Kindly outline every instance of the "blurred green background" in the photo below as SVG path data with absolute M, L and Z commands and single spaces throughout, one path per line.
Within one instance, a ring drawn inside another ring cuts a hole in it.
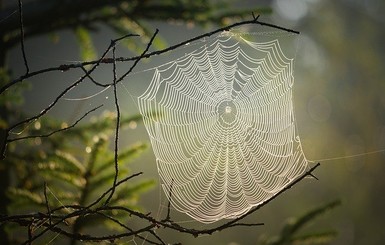
M 294 102 L 298 129 L 305 154 L 309 160 L 320 161 L 322 165 L 315 171 L 318 181 L 312 178 L 306 179 L 252 216 L 247 219 L 251 222 L 265 222 L 264 226 L 256 228 L 237 228 L 197 239 L 189 236 L 159 230 L 160 233 L 184 244 L 257 244 L 261 236 L 273 236 L 280 230 L 287 218 L 300 215 L 312 208 L 335 199 L 341 199 L 342 205 L 315 222 L 309 229 L 334 229 L 338 231 L 338 236 L 331 244 L 348 245 L 385 244 L 385 238 L 385 200 L 384 193 L 385 153 L 381 152 L 353 157 L 348 156 L 385 149 L 385 30 L 385 1 L 375 0 L 360 1 L 356 0 L 333 1 L 303 0 L 277 1 L 234 1 L 235 5 L 245 9 L 258 6 L 271 7 L 273 13 L 260 16 L 260 20 L 301 31 L 300 43 L 297 53 L 295 72 Z M 49 37 L 38 36 L 28 39 L 26 43 L 26 50 L 32 71 L 50 66 L 79 61 L 79 48 L 75 38 L 68 31 L 61 31 Z M 49 104 L 52 99 L 75 78 L 81 76 L 80 72 L 65 73 L 59 74 L 49 74 L 31 79 L 32 87 L 25 94 L 25 110 L 33 115 Z M 88 100 L 64 100 L 49 114 L 67 121 L 72 121 L 89 108 L 103 103 L 106 109 L 113 109 L 113 100 L 112 89 Z M 216 25 L 209 25 L 204 29 L 192 23 L 185 25 L 174 21 L 164 22 L 155 20 L 146 22 L 151 29 L 159 28 L 161 37 L 170 45 L 175 44 L 210 30 L 216 29 Z M 147 192 L 140 202 L 145 209 L 153 214 L 160 212 L 164 216 L 166 202 L 159 185 L 151 191 Z M 144 171 L 146 178 L 158 179 L 155 158 L 150 150 L 132 166 L 134 171 Z M 108 46 L 110 39 L 119 36 L 109 28 L 102 28 L 97 32 L 91 34 L 99 54 Z M 15 77 L 24 73 L 20 47 L 16 45 L 8 55 L 9 65 Z M 144 127 L 139 124 L 135 129 L 125 131 L 121 143 L 126 144 L 140 140 L 148 140 Z M 122 89 L 119 94 L 123 114 L 138 113 L 127 92 Z M 99 91 L 82 85 L 67 97 L 86 97 Z M 110 81 L 112 77 L 111 67 L 108 71 L 97 71 L 99 81 Z M 196 223 L 186 216 L 178 216 L 175 210 L 174 215 L 188 224 L 203 228 L 203 224 Z M 118 50 L 118 56 L 128 56 L 133 54 L 121 46 Z M 119 64 L 119 68 L 123 70 L 125 64 Z

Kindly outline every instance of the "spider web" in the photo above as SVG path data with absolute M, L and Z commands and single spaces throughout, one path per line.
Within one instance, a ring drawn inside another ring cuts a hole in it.
M 238 217 L 277 193 L 306 170 L 308 163 L 302 150 L 299 138 L 296 132 L 292 98 L 293 74 L 293 57 L 286 57 L 281 48 L 281 43 L 276 36 L 267 35 L 260 41 L 249 41 L 243 34 L 226 32 L 214 38 L 205 41 L 202 46 L 182 57 L 154 69 L 152 79 L 144 93 L 137 97 L 138 106 L 151 142 L 163 188 L 167 194 L 172 189 L 172 205 L 178 210 L 201 222 L 208 223 L 222 219 Z

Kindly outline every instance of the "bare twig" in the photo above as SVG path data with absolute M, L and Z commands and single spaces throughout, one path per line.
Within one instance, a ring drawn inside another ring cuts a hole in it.
M 47 184 L 48 183 L 44 182 L 44 190 L 45 206 L 46 204 L 47 211 L 49 218 L 49 224 L 52 225 L 52 216 L 50 207 L 47 195 Z
M 156 29 L 153 35 L 149 41 L 145 49 L 140 56 L 137 56 L 135 60 L 134 58 L 134 62 L 133 64 L 127 72 L 122 75 L 119 79 L 117 79 L 116 83 L 118 83 L 124 79 L 127 75 L 131 73 L 134 68 L 135 68 L 139 61 L 148 56 L 148 54 L 147 53 L 152 44 L 155 39 L 155 38 L 159 31 L 160 30 Z M 115 61 L 119 61 L 118 59 L 114 59 Z
M 148 232 L 157 237 L 153 230 L 158 227 L 162 227 L 179 232 L 192 235 L 196 237 L 203 235 L 208 235 L 228 229 L 236 227 L 253 227 L 263 225 L 262 223 L 258 223 L 248 224 L 239 222 L 259 209 L 272 201 L 283 193 L 289 190 L 293 186 L 308 176 L 311 176 L 312 172 L 321 165 L 318 163 L 294 181 L 289 184 L 282 190 L 263 203 L 257 206 L 245 214 L 233 220 L 228 221 L 224 224 L 208 229 L 195 229 L 187 228 L 170 221 L 164 220 L 158 220 L 146 214 L 121 206 L 113 206 L 103 205 L 94 209 L 90 208 L 95 204 L 84 207 L 73 207 L 76 209 L 73 212 L 63 216 L 52 215 L 52 218 L 57 220 L 51 224 L 45 223 L 41 224 L 46 228 L 38 234 L 29 238 L 30 239 L 23 244 L 28 244 L 41 236 L 45 233 L 49 231 L 62 234 L 73 239 L 88 241 L 109 241 L 126 237 L 137 236 L 145 232 Z M 114 211 L 112 210 L 126 212 L 131 216 L 133 216 L 148 222 L 149 224 L 137 230 L 133 230 L 126 225 L 111 217 L 114 222 L 116 221 L 129 231 L 112 235 L 100 236 L 96 236 L 77 234 L 73 234 L 63 230 L 58 227 L 63 221 L 75 217 L 88 214 L 88 215 L 97 213 L 101 214 L 105 211 Z M 31 223 L 31 219 L 43 220 L 49 218 L 49 214 L 37 213 L 39 214 L 33 214 L 13 216 L 4 216 L 0 218 L 0 222 L 16 222 L 23 226 L 29 226 Z M 133 175 L 117 183 L 118 185 L 137 175 Z M 159 237 L 159 243 L 154 242 L 154 244 L 164 244 L 165 242 Z M 52 209 L 52 213 L 60 209 Z M 111 187 L 107 192 L 107 193 L 111 191 Z
M 124 38 L 129 37 L 129 35 L 124 36 L 118 39 L 111 41 L 110 48 L 112 45 L 113 53 L 113 78 L 114 98 L 115 106 L 117 114 L 117 118 L 115 132 L 115 141 L 114 155 L 115 173 L 112 191 L 111 192 L 105 203 L 107 204 L 110 200 L 114 194 L 115 190 L 114 186 L 116 186 L 118 175 L 119 168 L 118 167 L 118 143 L 119 137 L 120 115 L 120 111 L 117 94 L 117 90 L 116 86 L 118 82 L 122 80 L 130 73 L 131 73 L 138 63 L 147 52 L 152 44 L 158 32 L 157 28 L 152 37 L 148 43 L 147 46 L 140 56 L 138 57 L 127 72 L 122 75 L 119 79 L 117 78 L 116 69 L 116 64 L 115 53 L 116 43 Z
M 88 209 L 94 206 L 100 202 L 103 198 L 113 191 L 115 188 L 131 179 L 140 175 L 144 173 L 143 172 L 139 172 L 139 173 L 134 174 L 119 181 L 114 185 L 116 186 L 112 186 L 106 191 L 102 194 L 101 194 L 99 198 L 98 198 L 92 203 L 86 207 Z
M 111 192 L 108 198 L 106 199 L 105 204 L 108 204 L 114 194 L 119 172 L 118 155 L 118 143 L 119 139 L 120 119 L 120 109 L 118 101 L 117 88 L 117 81 L 116 64 L 115 57 L 116 45 L 116 41 L 111 41 L 111 45 L 113 45 L 112 50 L 114 62 L 113 63 L 113 84 L 114 100 L 117 117 L 116 118 L 115 136 L 114 145 L 114 162 L 115 172 L 114 179 L 112 187 L 113 187 Z
M 90 75 L 92 74 L 89 74 L 85 68 L 86 67 L 81 67 L 81 68 L 87 76 L 91 81 L 92 82 L 96 85 L 98 86 L 105 87 L 110 86 L 108 85 L 105 86 L 105 85 L 98 82 Z
M 21 48 L 24 64 L 26 68 L 26 72 L 25 74 L 26 76 L 29 72 L 29 68 L 27 60 L 25 51 L 24 38 L 24 29 L 23 18 L 23 14 L 22 1 L 20 0 L 18 0 L 19 14 L 20 30 L 21 44 Z
M 104 105 L 100 105 L 86 112 L 83 116 L 78 119 L 71 125 L 67 127 L 62 128 L 54 131 L 47 134 L 39 135 L 31 135 L 23 137 L 16 138 L 10 139 L 7 140 L 8 143 L 16 141 L 28 139 L 35 138 L 46 138 L 51 136 L 57 133 L 69 130 L 73 128 L 83 119 L 88 115 L 93 112 L 102 107 Z
M 130 232 L 134 232 L 134 230 L 129 227 L 121 222 L 117 219 L 109 215 L 105 214 L 102 212 L 95 212 L 98 214 L 112 221 L 117 224 L 121 227 L 129 231 Z M 138 234 L 134 237 L 137 237 L 146 242 L 150 244 L 159 244 L 155 242 L 154 242 L 139 234 Z M 153 230 L 149 230 L 148 232 L 155 237 L 163 244 L 165 244 L 160 237 L 155 234 L 155 233 L 151 231 Z
M 29 241 L 32 237 L 32 229 L 33 223 L 31 222 L 28 226 L 28 235 Z M 29 245 L 32 245 L 32 242 L 28 242 Z
M 169 200 L 168 202 L 167 213 L 166 217 L 164 221 L 171 221 L 171 215 L 170 217 L 171 209 L 172 195 L 172 191 L 174 180 L 175 179 L 172 179 L 169 191 L 169 196 L 168 200 Z
M 128 232 L 124 232 L 117 234 L 101 236 L 94 236 L 68 232 L 58 227 L 63 221 L 63 220 L 88 214 L 92 214 L 96 212 L 92 210 L 82 210 L 80 211 L 75 211 L 63 217 L 56 222 L 51 225 L 45 223 L 41 224 L 46 227 L 43 231 L 38 234 L 34 236 L 29 237 L 23 244 L 24 245 L 30 244 L 38 238 L 47 232 L 52 231 L 68 237 L 75 240 L 82 241 L 92 241 L 96 242 L 105 241 L 110 241 L 114 240 L 128 237 L 137 236 L 144 232 L 154 229 L 155 224 L 151 224 L 137 230 L 130 231 Z M 13 221 L 18 223 L 22 225 L 24 224 L 18 220 L 17 220 Z

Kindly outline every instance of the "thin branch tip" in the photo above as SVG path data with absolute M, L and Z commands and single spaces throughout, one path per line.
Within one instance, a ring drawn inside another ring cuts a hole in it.
M 308 172 L 308 175 L 317 180 L 319 180 L 312 172 L 318 167 L 321 165 L 319 162 L 314 166 L 313 165 L 313 169 L 312 167 Z
M 308 174 L 313 178 L 317 180 L 319 180 L 316 176 L 311 173 Z
M 29 67 L 25 50 L 24 39 L 24 31 L 23 14 L 23 10 L 22 1 L 20 0 L 18 0 L 19 14 L 20 33 L 21 48 L 22 54 L 23 59 L 26 70 L 24 77 L 28 75 L 30 70 Z
M 114 39 L 111 40 L 111 43 L 115 43 L 114 44 L 120 41 L 129 37 L 140 37 L 140 35 L 138 34 L 133 34 L 129 33 L 129 34 L 124 35 L 118 38 Z
M 172 222 L 171 219 L 171 208 L 172 196 L 172 192 L 174 181 L 174 179 L 171 180 L 171 181 L 169 193 L 169 197 L 168 198 L 169 200 L 167 208 L 167 213 L 166 217 L 164 221 L 168 221 Z
M 252 16 L 254 21 L 257 21 L 260 16 L 260 15 L 259 13 L 256 17 L 253 11 L 252 13 Z

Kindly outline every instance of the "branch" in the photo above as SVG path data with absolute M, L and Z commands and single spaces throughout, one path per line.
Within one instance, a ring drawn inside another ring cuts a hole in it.
M 18 0 L 19 12 L 19 21 L 20 25 L 21 47 L 24 64 L 26 68 L 26 76 L 29 72 L 29 68 L 26 56 L 24 42 L 24 32 L 23 15 L 23 11 L 22 4 L 21 0 Z
M 47 194 L 47 184 L 48 183 L 44 182 L 44 190 L 45 206 L 46 204 L 47 211 L 49 218 L 49 224 L 52 225 L 52 219 L 51 208 L 50 208 L 48 199 Z
M 158 220 L 146 214 L 121 206 L 113 206 L 103 205 L 94 209 L 92 207 L 102 199 L 106 195 L 112 191 L 112 187 L 102 195 L 102 197 L 96 202 L 86 207 L 70 206 L 76 210 L 71 213 L 64 215 L 54 215 L 54 213 L 64 208 L 67 210 L 68 206 L 50 210 L 52 211 L 46 214 L 42 213 L 10 216 L 4 216 L 0 217 L 0 223 L 11 222 L 17 223 L 23 226 L 28 226 L 31 224 L 31 220 L 43 220 L 51 218 L 57 221 L 51 224 L 45 222 L 41 224 L 46 228 L 38 234 L 33 236 L 23 244 L 29 244 L 47 232 L 50 231 L 64 235 L 73 239 L 88 241 L 109 241 L 126 237 L 137 236 L 145 232 L 148 232 L 156 237 L 158 237 L 153 230 L 162 227 L 197 237 L 203 235 L 208 235 L 228 229 L 236 227 L 253 227 L 263 225 L 262 223 L 252 223 L 254 224 L 241 223 L 240 221 L 251 215 L 257 210 L 269 203 L 305 178 L 305 177 L 312 176 L 312 172 L 321 165 L 318 163 L 294 181 L 266 201 L 255 207 L 245 214 L 233 220 L 229 221 L 224 224 L 208 229 L 193 229 L 184 227 L 170 220 Z M 141 228 L 134 230 L 116 219 L 111 217 L 112 221 L 116 222 L 129 231 L 113 235 L 99 236 L 95 236 L 80 234 L 76 234 L 70 233 L 59 228 L 58 225 L 70 218 L 95 214 L 104 215 L 104 211 L 122 211 L 128 213 L 131 217 L 136 217 L 143 221 L 147 221 L 149 223 Z M 115 187 L 140 174 L 141 173 L 130 176 L 121 181 L 119 181 Z M 164 242 L 159 236 L 159 243 L 154 242 L 154 244 L 164 244 Z
M 284 188 L 268 199 L 255 207 L 248 212 L 244 214 L 239 217 L 234 219 L 223 225 L 216 228 L 220 231 L 224 229 L 235 224 L 239 221 L 249 216 L 264 206 L 272 201 L 298 183 L 306 177 L 311 176 L 313 176 L 312 172 L 318 167 L 320 166 L 320 163 L 317 163 L 316 165 L 311 168 L 298 178 L 292 182 Z
M 104 206 L 97 208 L 97 211 L 104 211 L 108 210 L 112 211 L 114 210 L 118 210 L 126 212 L 131 216 L 135 216 L 142 220 L 146 220 L 150 223 L 156 224 L 157 227 L 162 227 L 166 228 L 183 233 L 189 234 L 197 237 L 203 235 L 211 235 L 211 234 L 235 227 L 252 227 L 264 225 L 261 223 L 247 224 L 239 222 L 252 214 L 281 195 L 295 185 L 308 176 L 312 176 L 312 172 L 318 167 L 320 166 L 320 162 L 307 171 L 302 175 L 288 185 L 283 189 L 265 201 L 239 217 L 229 221 L 221 225 L 208 229 L 193 229 L 182 226 L 170 220 L 165 219 L 163 220 L 158 220 L 154 218 L 147 214 L 141 213 L 124 207 L 118 206 Z
M 168 200 L 169 200 L 167 208 L 167 212 L 166 217 L 164 221 L 171 221 L 171 215 L 170 217 L 171 209 L 172 194 L 173 182 L 174 184 L 174 179 L 172 179 L 169 192 L 169 196 Z
M 132 178 L 136 177 L 142 174 L 143 174 L 143 172 L 139 172 L 139 173 L 134 174 L 119 181 L 115 184 L 115 186 L 110 187 L 107 191 L 102 194 L 101 196 L 88 206 L 87 205 L 87 209 L 92 207 L 99 203 L 106 195 L 110 193 L 117 187 L 123 183 L 124 183 Z
M 115 135 L 114 146 L 114 161 L 115 173 L 112 187 L 113 187 L 111 192 L 108 198 L 106 199 L 105 204 L 108 204 L 114 194 L 119 172 L 118 157 L 118 144 L 119 138 L 120 118 L 120 109 L 118 101 L 117 88 L 116 86 L 117 84 L 116 63 L 114 60 L 113 65 L 113 82 L 114 102 L 117 116 L 116 119 Z M 113 55 L 113 59 L 115 59 L 116 43 L 118 41 L 111 41 L 111 45 L 113 45 L 112 50 Z
M 115 131 L 115 138 L 114 155 L 115 173 L 112 191 L 106 201 L 106 205 L 109 202 L 113 195 L 115 191 L 115 186 L 117 182 L 119 168 L 118 167 L 118 141 L 119 137 L 120 115 L 120 110 L 117 95 L 117 90 L 116 86 L 118 82 L 123 80 L 127 75 L 131 73 L 138 63 L 147 52 L 152 44 L 158 32 L 158 29 L 157 29 L 148 43 L 146 48 L 142 53 L 135 61 L 128 71 L 122 75 L 119 79 L 117 79 L 116 68 L 115 51 L 116 43 L 126 37 L 128 36 L 126 36 L 112 41 L 110 45 L 111 46 L 113 47 L 113 77 L 114 99 L 117 115 L 117 119 Z
M 134 230 L 129 227 L 121 222 L 117 219 L 105 214 L 101 212 L 95 212 L 98 214 L 112 221 L 117 224 L 121 227 L 129 231 L 130 232 L 134 232 Z M 145 242 L 147 242 L 151 244 L 159 244 L 155 242 L 154 242 L 139 234 L 138 234 L 135 236 L 141 239 Z M 152 235 L 157 238 L 160 243 L 161 241 L 161 244 L 165 244 L 162 239 L 153 232 L 152 231 L 152 230 L 147 231 Z
M 281 30 L 286 31 L 292 33 L 299 34 L 299 32 L 294 30 L 282 27 L 268 23 L 262 22 L 258 20 L 259 16 L 255 17 L 255 15 L 252 20 L 248 20 L 239 22 L 233 24 L 213 31 L 205 34 L 200 35 L 180 43 L 158 51 L 151 52 L 145 55 L 141 56 L 137 56 L 128 58 L 120 57 L 115 60 L 110 58 L 104 59 L 100 59 L 96 61 L 91 61 L 83 62 L 75 64 L 68 64 L 62 65 L 55 67 L 48 68 L 29 73 L 18 78 L 7 84 L 0 89 L 0 94 L 1 94 L 12 86 L 22 81 L 27 78 L 40 74 L 55 71 L 67 71 L 74 68 L 80 68 L 89 65 L 104 63 L 112 63 L 116 61 L 122 62 L 129 61 L 133 61 L 144 58 L 149 58 L 155 55 L 160 55 L 185 45 L 191 42 L 199 40 L 203 38 L 212 36 L 223 31 L 228 31 L 233 28 L 244 25 L 251 24 L 257 24 L 263 26 L 267 26 L 272 28 Z M 108 84 L 103 86 L 109 86 Z
M 318 163 L 294 181 L 292 182 L 280 191 L 276 193 L 276 194 L 257 206 L 252 209 L 248 212 L 244 214 L 239 217 L 232 220 L 224 224 L 211 229 L 203 230 L 199 230 L 189 229 L 181 227 L 178 224 L 175 228 L 181 232 L 188 233 L 196 237 L 200 235 L 204 235 L 206 234 L 210 235 L 214 233 L 214 232 L 218 232 L 232 227 L 241 226 L 254 226 L 263 225 L 262 223 L 252 224 L 247 224 L 237 223 L 240 221 L 244 219 L 252 214 L 264 206 L 272 201 L 295 185 L 306 177 L 311 176 L 312 176 L 312 172 L 318 167 L 320 166 L 320 163 Z M 164 225 L 166 224 L 161 224 Z
M 87 235 L 76 233 L 71 233 L 65 230 L 60 228 L 57 226 L 50 226 L 46 224 L 43 224 L 44 227 L 47 227 L 48 230 L 78 241 L 91 242 L 101 242 L 105 241 L 109 242 L 120 239 L 128 237 L 138 236 L 142 233 L 152 229 L 154 225 L 150 225 L 140 229 L 132 231 L 133 232 L 124 232 L 117 234 L 108 235 L 102 236 L 92 236 L 87 234 Z M 21 244 L 24 245 L 31 244 L 35 239 L 36 236 L 29 239 L 23 243 Z M 160 244 L 162 243 L 158 243 L 152 242 L 152 244 Z
M 88 111 L 81 117 L 77 120 L 71 125 L 70 126 L 59 129 L 47 134 L 37 135 L 31 135 L 17 138 L 9 139 L 8 138 L 7 143 L 22 140 L 34 138 L 46 138 L 51 136 L 57 133 L 69 130 L 73 128 L 83 119 L 88 115 L 93 112 L 102 107 L 104 105 L 100 105 Z

